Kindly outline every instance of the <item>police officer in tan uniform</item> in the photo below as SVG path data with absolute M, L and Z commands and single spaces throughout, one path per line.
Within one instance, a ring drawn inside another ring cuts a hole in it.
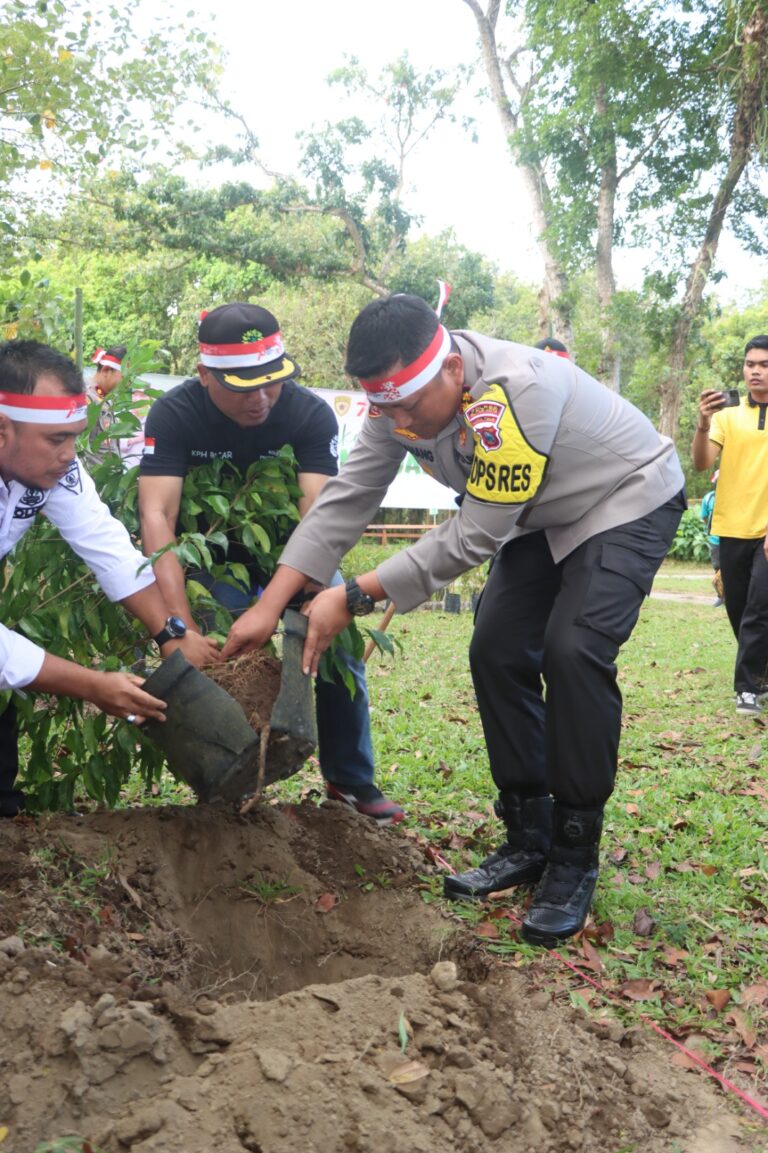
M 683 476 L 674 448 L 636 408 L 563 358 L 468 331 L 449 332 L 421 298 L 401 294 L 367 304 L 351 326 L 346 371 L 359 379 L 371 402 L 367 420 L 351 454 L 287 544 L 277 572 L 257 606 L 235 623 L 223 651 L 225 657 L 263 644 L 275 628 L 281 610 L 308 577 L 327 584 L 338 561 L 369 524 L 406 452 L 417 453 L 436 479 L 464 494 L 457 514 L 378 567 L 316 597 L 309 606 L 305 663 L 312 669 L 335 633 L 386 595 L 405 613 L 464 571 L 493 556 L 490 575 L 477 612 L 470 662 L 498 798 L 496 810 L 507 829 L 504 844 L 475 869 L 444 881 L 448 897 L 480 897 L 525 882 L 539 882 L 522 930 L 529 941 L 551 945 L 583 928 L 596 882 L 603 807 L 613 788 L 620 731 L 621 695 L 616 682 L 615 656 L 631 632 L 684 509 Z

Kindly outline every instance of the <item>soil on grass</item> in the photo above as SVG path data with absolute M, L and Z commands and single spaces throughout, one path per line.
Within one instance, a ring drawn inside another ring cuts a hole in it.
M 56 816 L 0 822 L 0 1013 L 4 1041 L 0 1054 L 0 1144 L 5 1153 L 31 1153 L 40 1143 L 76 1134 L 104 1153 L 337 1153 L 434 1153 L 440 1151 L 527 1153 L 620 1153 L 731 1153 L 756 1148 L 743 1123 L 703 1077 L 669 1065 L 670 1051 L 643 1031 L 592 1021 L 531 988 L 524 975 L 489 960 L 438 907 L 423 902 L 417 878 L 431 869 L 419 847 L 399 828 L 381 829 L 340 804 L 306 802 L 294 808 L 262 804 L 244 817 L 218 807 L 135 809 L 77 817 Z

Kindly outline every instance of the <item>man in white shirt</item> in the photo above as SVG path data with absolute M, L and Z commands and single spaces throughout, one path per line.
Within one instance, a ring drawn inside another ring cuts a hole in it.
M 179 646 L 196 665 L 216 656 L 215 645 L 196 634 L 185 635 L 184 623 L 168 617 L 165 602 L 149 566 L 131 543 L 128 533 L 98 497 L 92 481 L 75 456 L 75 440 L 86 426 L 86 400 L 82 376 L 67 357 L 36 341 L 12 341 L 0 346 L 0 556 L 7 555 L 30 527 L 41 509 L 77 554 L 88 564 L 109 599 L 120 603 L 144 624 L 165 658 Z M 54 656 L 0 622 L 0 691 L 28 689 L 89 700 L 107 713 L 134 723 L 140 717 L 163 720 L 165 704 L 142 690 L 142 678 L 126 672 L 104 672 Z M 12 699 L 0 717 L 0 815 L 15 816 L 24 806 L 23 794 L 13 787 L 18 765 L 16 710 Z

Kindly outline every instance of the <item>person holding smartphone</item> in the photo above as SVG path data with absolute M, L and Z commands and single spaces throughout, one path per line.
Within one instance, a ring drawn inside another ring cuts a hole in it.
M 720 570 L 723 583 L 725 607 L 738 645 L 734 674 L 737 713 L 755 716 L 761 713 L 761 697 L 768 695 L 768 426 L 768 335 L 758 335 L 746 344 L 743 371 L 747 392 L 742 398 L 736 389 L 723 390 L 705 389 L 699 398 L 699 417 L 692 444 L 692 463 L 697 470 L 711 470 L 716 460 L 720 459 L 716 502 L 710 532 L 720 538 Z

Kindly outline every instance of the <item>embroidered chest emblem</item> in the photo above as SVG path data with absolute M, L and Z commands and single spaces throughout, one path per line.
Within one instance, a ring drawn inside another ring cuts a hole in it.
M 13 515 L 14 519 L 28 519 L 35 516 L 37 512 L 45 502 L 45 491 L 35 488 L 27 488 L 21 497 L 14 511 Z
M 500 426 L 505 410 L 505 404 L 492 400 L 482 399 L 466 407 L 464 415 L 486 452 L 496 451 L 502 446 L 502 440 Z

